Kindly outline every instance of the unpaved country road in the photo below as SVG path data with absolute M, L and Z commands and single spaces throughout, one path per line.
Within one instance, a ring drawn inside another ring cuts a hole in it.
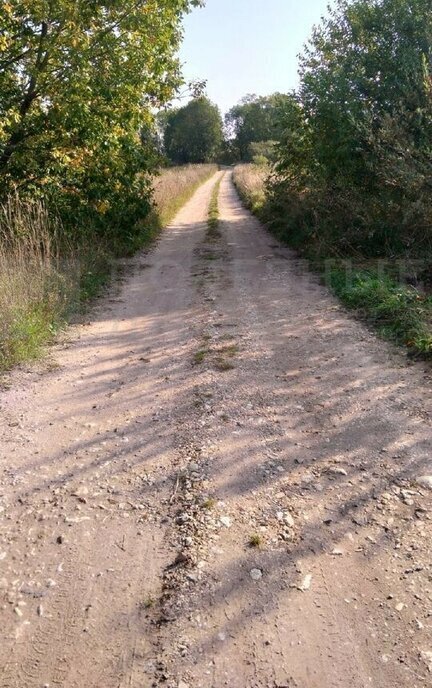
M 118 290 L 100 302 L 90 325 L 70 329 L 68 341 L 53 348 L 51 370 L 18 371 L 10 376 L 8 389 L 1 393 L 0 536 L 0 687 L 141 688 L 165 686 L 169 688 L 384 688 L 432 686 L 432 641 L 431 492 L 417 485 L 414 478 L 432 472 L 430 370 L 419 364 L 408 366 L 402 356 L 356 323 L 288 250 L 282 247 L 241 207 L 228 172 L 223 176 L 219 199 L 221 223 L 212 233 L 206 227 L 208 202 L 220 173 L 199 189 L 150 253 L 135 258 Z

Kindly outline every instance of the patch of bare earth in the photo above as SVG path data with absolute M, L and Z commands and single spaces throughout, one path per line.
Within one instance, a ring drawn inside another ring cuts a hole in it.
M 150 255 L 140 257 L 111 304 L 102 303 L 92 325 L 77 329 L 68 345 L 54 352 L 60 367 L 38 378 L 34 371 L 11 376 L 11 388 L 0 396 L 3 418 L 0 502 L 1 686 L 127 687 L 164 686 L 171 688 L 364 688 L 424 687 L 432 685 L 431 493 L 415 479 L 432 473 L 430 431 L 430 371 L 418 364 L 408 367 L 403 356 L 356 323 L 288 250 L 280 246 L 242 207 L 227 173 L 221 185 L 219 229 L 208 230 L 205 221 L 213 180 L 200 189 Z

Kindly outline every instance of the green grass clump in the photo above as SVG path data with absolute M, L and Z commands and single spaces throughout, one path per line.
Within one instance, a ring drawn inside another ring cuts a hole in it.
M 231 358 L 235 357 L 238 353 L 239 352 L 239 348 L 237 344 L 233 344 L 222 348 L 221 351 L 224 355 Z
M 263 545 L 263 541 L 262 537 L 258 534 L 254 534 L 250 536 L 248 543 L 249 547 L 254 548 L 259 548 Z
M 381 336 L 407 346 L 414 355 L 432 356 L 432 297 L 424 295 L 412 287 L 400 284 L 389 276 L 381 274 L 373 270 L 359 269 L 348 275 L 344 269 L 335 267 L 330 272 L 330 286 L 343 303 L 350 308 L 355 309 L 360 316 L 376 327 Z
M 226 359 L 221 356 L 220 356 L 215 359 L 214 365 L 217 370 L 221 372 L 223 372 L 231 370 L 235 368 L 234 364 L 229 360 Z
M 193 361 L 195 365 L 199 365 L 203 363 L 208 353 L 208 349 L 203 348 L 199 350 L 194 354 Z

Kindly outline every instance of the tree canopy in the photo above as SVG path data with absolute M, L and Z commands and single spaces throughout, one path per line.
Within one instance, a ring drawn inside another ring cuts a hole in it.
M 83 206 L 92 208 L 96 217 L 108 219 L 111 212 L 113 222 L 133 220 L 143 199 L 147 202 L 143 173 L 155 164 L 152 140 L 144 134 L 151 128 L 152 109 L 170 100 L 181 81 L 177 51 L 181 37 L 181 18 L 192 6 L 201 4 L 200 0 L 112 0 L 108 3 L 97 0 L 9 0 L 0 6 L 0 165 L 1 194 L 16 189 L 49 198 L 55 197 L 57 206 L 65 209 Z
M 275 141 L 281 133 L 280 124 L 280 109 L 286 101 L 288 96 L 278 93 L 268 96 L 262 97 L 254 95 L 248 95 L 227 113 L 225 120 L 228 138 L 232 140 L 238 159 L 245 161 L 251 160 L 255 153 L 253 144 Z M 267 149 L 262 147 L 262 151 L 267 150 L 268 154 L 271 150 L 271 146 L 267 145 Z
M 184 107 L 170 111 L 165 116 L 164 146 L 166 155 L 172 162 L 180 164 L 191 163 L 203 163 L 210 162 L 216 159 L 220 151 L 223 139 L 222 119 L 218 108 L 213 104 L 204 95 L 192 100 Z
M 278 178 L 274 183 L 275 202 L 282 204 L 293 235 L 319 239 L 322 246 L 329 245 L 339 251 L 358 250 L 375 254 L 394 252 L 432 244 L 431 162 L 432 138 L 432 14 L 429 0 L 341 0 L 316 30 L 301 59 L 300 88 L 291 98 L 284 110 L 278 148 Z

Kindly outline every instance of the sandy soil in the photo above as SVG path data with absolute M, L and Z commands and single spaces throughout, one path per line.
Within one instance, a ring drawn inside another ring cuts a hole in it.
M 279 244 L 242 208 L 228 172 L 222 177 L 219 230 L 207 230 L 207 205 L 218 174 L 198 190 L 151 252 L 128 263 L 125 277 L 92 314 L 92 323 L 70 329 L 67 340 L 52 349 L 49 363 L 12 373 L 1 395 L 0 534 L 0 687 L 139 688 L 165 686 L 169 688 L 383 688 L 432 686 L 432 578 L 430 549 L 432 492 L 417 482 L 419 476 L 432 475 L 430 370 L 422 364 L 409 365 L 401 353 L 379 340 L 346 313 L 299 260 Z

